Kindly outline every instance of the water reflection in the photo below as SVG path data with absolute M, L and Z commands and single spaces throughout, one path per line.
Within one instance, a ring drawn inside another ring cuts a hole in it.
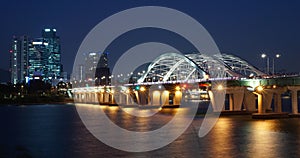
M 0 107 L 0 122 L 1 126 L 0 137 L 0 157 L 15 157 L 19 154 L 28 154 L 33 157 L 72 157 L 76 158 L 89 157 L 220 157 L 224 158 L 239 157 L 300 157 L 299 151 L 300 143 L 300 118 L 271 120 L 254 120 L 249 116 L 235 116 L 221 117 L 212 130 L 204 138 L 199 138 L 197 134 L 203 120 L 202 116 L 195 118 L 192 124 L 187 131 L 172 143 L 163 148 L 151 152 L 135 153 L 124 152 L 111 148 L 97 140 L 85 127 L 82 123 L 78 115 L 74 106 L 66 105 L 43 105 L 39 106 L 28 106 L 18 107 L 14 106 Z M 109 118 L 121 127 L 134 131 L 147 131 L 157 129 L 170 121 L 176 112 L 182 109 L 163 109 L 157 114 L 152 117 L 146 118 L 141 118 L 125 114 L 117 107 L 82 105 L 93 117 L 93 111 L 104 110 Z M 96 117 L 93 121 L 97 121 Z

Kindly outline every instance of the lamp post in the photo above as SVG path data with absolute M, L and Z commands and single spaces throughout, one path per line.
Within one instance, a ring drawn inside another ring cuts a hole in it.
M 278 58 L 282 55 L 278 54 L 277 54 L 276 54 L 274 59 L 273 57 L 273 63 L 272 74 L 274 75 L 276 71 L 275 70 L 275 58 L 279 59 Z
M 261 53 L 261 58 L 265 59 L 266 58 L 267 59 L 266 64 L 266 73 L 269 74 L 270 72 L 270 59 L 268 55 L 267 57 L 267 55 L 263 53 L 262 55 Z M 281 55 L 280 54 L 276 54 L 275 57 L 272 58 L 272 75 L 274 75 L 276 71 L 275 70 L 275 59 L 277 58 L 278 59 Z
M 269 70 L 269 58 L 266 54 L 262 53 L 264 54 L 261 54 L 261 58 L 265 59 L 266 58 L 267 59 L 266 64 L 266 74 L 268 75 L 270 71 Z

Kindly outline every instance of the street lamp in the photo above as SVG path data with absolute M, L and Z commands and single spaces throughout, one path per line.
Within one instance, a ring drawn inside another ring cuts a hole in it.
M 261 58 L 265 59 L 266 58 L 267 60 L 266 63 L 267 61 L 266 66 L 266 73 L 269 74 L 270 72 L 270 60 L 268 55 L 267 57 L 267 55 L 263 53 L 262 55 L 261 53 Z M 276 74 L 275 73 L 275 60 L 276 58 L 280 58 L 282 56 L 280 54 L 276 54 L 275 57 L 272 58 L 272 75 Z
M 269 57 L 267 55 L 263 53 L 262 55 L 261 53 L 261 58 L 263 58 L 263 59 L 267 58 L 266 69 L 266 73 L 268 76 L 269 72 Z
M 279 59 L 278 58 L 282 55 L 279 54 L 276 54 L 274 59 L 273 57 L 273 64 L 272 73 L 274 76 L 275 72 L 275 58 Z

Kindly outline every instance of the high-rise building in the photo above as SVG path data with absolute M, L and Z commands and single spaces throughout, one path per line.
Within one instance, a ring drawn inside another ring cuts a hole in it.
M 93 80 L 95 78 L 95 74 L 97 66 L 101 53 L 90 52 L 90 53 L 85 54 L 85 62 L 84 66 L 85 72 L 84 78 L 85 76 L 85 80 Z
M 60 40 L 56 33 L 56 29 L 43 29 L 41 38 L 37 38 L 29 40 L 27 36 L 23 36 L 19 38 L 14 37 L 12 46 L 12 50 L 10 50 L 11 54 L 11 82 L 15 84 L 16 83 L 24 81 L 27 76 L 30 80 L 35 76 L 43 77 L 42 78 L 44 81 L 51 82 L 54 80 L 60 79 L 62 70 L 61 59 L 61 55 Z
M 45 43 L 44 43 L 42 38 L 36 38 L 29 43 L 29 53 L 28 57 L 29 61 L 29 77 L 32 78 L 35 76 L 45 77 L 45 75 L 44 75 L 47 70 L 46 65 L 47 65 L 46 54 L 47 54 L 46 49 Z
M 44 56 L 44 59 L 47 60 L 46 68 L 45 77 L 49 79 L 53 78 L 56 79 L 60 77 L 61 75 L 61 56 L 60 39 L 56 34 L 56 29 L 44 29 L 42 32 L 42 36 L 44 44 L 45 44 L 46 52 Z
M 11 50 L 9 52 L 11 53 L 10 64 L 11 82 L 11 83 L 15 84 L 17 83 L 24 82 L 26 77 L 28 77 L 28 57 L 29 47 L 28 42 L 29 44 L 28 37 L 26 36 L 25 36 L 18 37 L 13 37 L 12 46 Z
M 105 53 L 102 53 L 99 60 L 98 65 L 96 69 L 96 73 L 95 75 L 97 79 L 96 82 L 97 85 L 109 85 L 111 81 L 110 75 L 110 70 L 108 66 L 108 53 L 104 52 Z

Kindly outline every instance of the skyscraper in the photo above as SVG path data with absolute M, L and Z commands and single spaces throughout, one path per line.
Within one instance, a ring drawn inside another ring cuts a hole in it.
M 90 53 L 85 54 L 85 66 L 84 64 L 85 70 L 85 80 L 90 80 L 95 78 L 95 74 L 98 62 L 100 57 L 101 53 L 90 52 Z
M 56 34 L 56 29 L 45 29 L 42 31 L 42 35 L 43 41 L 45 45 L 46 53 L 44 54 L 44 58 L 47 62 L 46 61 L 45 72 L 45 77 L 49 79 L 53 78 L 56 79 L 60 77 L 61 73 L 61 56 L 60 39 Z
M 29 47 L 28 42 L 29 44 L 28 37 L 26 36 L 25 36 L 18 37 L 13 37 L 12 46 L 11 50 L 9 51 L 11 54 L 10 63 L 11 83 L 15 84 L 21 82 L 25 81 L 25 77 L 29 76 L 28 75 L 28 55 Z
M 109 85 L 111 81 L 110 74 L 110 70 L 108 66 L 108 53 L 105 52 L 101 54 L 98 64 L 96 71 L 96 74 L 95 75 L 97 79 L 96 82 L 97 85 Z
M 60 78 L 62 70 L 61 59 L 61 55 L 60 40 L 56 33 L 56 29 L 43 29 L 41 38 L 37 38 L 29 40 L 27 36 L 23 36 L 19 38 L 14 37 L 12 47 L 10 51 L 11 55 L 11 66 L 10 70 L 11 74 L 11 82 L 15 84 L 24 81 L 26 77 L 31 79 L 35 76 L 39 76 L 43 78 L 44 81 L 51 82 L 55 80 Z

